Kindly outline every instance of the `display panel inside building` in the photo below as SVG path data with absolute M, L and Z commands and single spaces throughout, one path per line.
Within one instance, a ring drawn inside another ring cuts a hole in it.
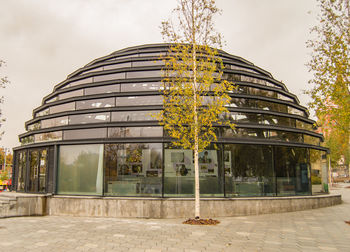
M 44 98 L 40 107 L 33 109 L 33 118 L 26 123 L 26 132 L 19 136 L 21 145 L 15 148 L 13 180 L 13 190 L 31 193 L 48 193 L 62 195 L 83 195 L 117 197 L 169 197 L 173 198 L 194 197 L 194 163 L 192 151 L 174 147 L 167 133 L 155 118 L 155 114 L 162 110 L 163 106 L 162 70 L 165 64 L 158 58 L 168 52 L 169 44 L 154 44 L 127 48 L 97 59 L 69 75 L 67 79 L 53 87 L 53 91 Z M 219 126 L 217 130 L 217 140 L 199 155 L 200 189 L 202 197 L 264 197 L 310 195 L 327 192 L 328 174 L 327 149 L 321 146 L 324 137 L 313 130 L 314 121 L 310 119 L 306 108 L 299 104 L 298 98 L 287 90 L 286 85 L 274 79 L 270 73 L 241 58 L 219 50 L 219 55 L 224 61 L 223 77 L 233 82 L 239 87 L 230 93 L 231 100 L 227 107 L 230 112 L 222 116 L 221 120 L 229 120 L 237 126 L 234 130 Z M 210 102 L 212 97 L 206 96 L 206 102 Z

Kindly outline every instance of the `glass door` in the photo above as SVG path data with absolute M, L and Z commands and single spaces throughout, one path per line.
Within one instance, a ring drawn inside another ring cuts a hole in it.
M 30 168 L 29 175 L 29 189 L 28 187 L 29 192 L 37 192 L 38 190 L 38 173 L 39 155 L 39 151 L 37 150 L 32 150 L 34 151 L 30 151 L 29 157 L 30 159 L 29 166 L 30 164 L 29 170 Z
M 46 148 L 44 149 L 29 150 L 29 184 L 28 191 L 31 192 L 46 192 L 46 182 L 47 160 L 47 150 Z

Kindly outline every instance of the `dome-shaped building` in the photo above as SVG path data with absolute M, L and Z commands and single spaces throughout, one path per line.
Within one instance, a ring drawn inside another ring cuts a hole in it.
M 69 75 L 67 79 L 55 86 L 52 93 L 43 98 L 42 105 L 33 111 L 33 119 L 25 123 L 26 132 L 19 136 L 22 146 L 15 148 L 15 167 L 13 175 L 13 189 L 19 192 L 46 193 L 65 195 L 135 196 L 158 197 L 193 197 L 194 189 L 193 151 L 171 148 L 169 139 L 152 115 L 162 109 L 161 82 L 161 70 L 164 63 L 158 58 L 168 52 L 169 44 L 153 44 L 127 48 L 97 59 Z M 310 119 L 306 108 L 300 105 L 297 97 L 289 92 L 284 84 L 273 79 L 272 75 L 244 59 L 219 50 L 225 67 L 224 78 L 238 85 L 238 89 L 231 93 L 232 100 L 229 105 L 230 117 L 236 125 L 236 130 L 220 127 L 216 148 L 211 147 L 199 155 L 201 193 L 203 197 L 276 196 L 307 195 L 322 191 L 322 182 L 327 184 L 327 166 L 323 159 L 327 150 L 319 145 L 323 137 L 313 131 L 314 121 Z

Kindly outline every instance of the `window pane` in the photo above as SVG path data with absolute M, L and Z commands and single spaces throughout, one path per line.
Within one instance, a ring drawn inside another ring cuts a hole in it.
M 159 111 L 154 110 L 152 111 L 132 111 L 112 112 L 112 121 L 140 121 L 157 120 L 151 115 L 156 115 L 154 114 L 161 112 Z
M 162 190 L 162 144 L 105 144 L 105 195 L 114 196 L 161 196 Z
M 110 113 L 108 112 L 104 113 L 95 113 L 85 114 L 73 115 L 69 116 L 69 123 L 70 125 L 75 124 L 81 124 L 96 123 L 109 122 L 110 120 Z
M 27 162 L 26 157 L 27 159 L 26 151 L 21 151 L 17 153 L 17 164 L 18 168 L 17 169 L 18 174 L 17 177 L 17 191 L 24 191 L 25 187 L 26 177 L 27 166 L 26 168 Z
M 53 132 L 49 132 L 45 133 L 37 134 L 34 135 L 35 143 L 41 142 L 54 141 L 62 140 L 62 131 L 57 131 Z
M 133 67 L 148 66 L 155 66 L 164 65 L 164 62 L 160 60 L 152 60 L 150 61 L 135 61 L 132 63 Z
M 25 145 L 29 144 L 34 143 L 34 136 L 32 135 L 30 136 L 28 136 L 20 139 L 21 145 Z
M 82 72 L 81 74 L 85 74 L 93 72 L 102 71 L 103 69 L 103 67 L 99 67 L 97 68 L 93 68 L 93 69 Z
M 320 145 L 320 138 L 314 136 L 310 136 L 310 135 L 305 134 L 303 135 L 304 137 L 304 143 L 318 146 Z
M 56 127 L 59 126 L 68 125 L 68 116 L 63 116 L 65 117 L 58 117 L 50 119 L 44 120 L 41 121 L 41 127 L 44 128 Z
M 39 153 L 37 150 L 32 150 L 34 151 L 29 151 L 29 180 L 28 191 L 31 192 L 37 192 L 39 179 L 38 177 Z
M 91 139 L 106 138 L 107 134 L 107 129 L 105 128 L 95 128 L 91 129 L 86 129 L 72 130 L 68 130 L 64 131 L 64 140 L 84 139 Z
M 116 106 L 132 106 L 151 105 L 162 105 L 163 103 L 163 97 L 161 96 L 133 96 L 129 97 L 117 97 L 116 100 Z
M 47 161 L 47 157 L 48 157 L 47 153 L 47 149 L 43 149 L 39 151 L 40 155 L 39 170 L 39 192 L 45 192 L 46 190 L 46 177 Z
M 162 84 L 158 82 L 151 82 L 149 83 L 138 83 L 122 84 L 121 87 L 121 92 L 127 92 L 144 91 L 158 91 L 160 88 Z
M 310 165 L 308 161 L 308 152 L 306 148 L 275 147 L 274 157 L 275 161 L 275 167 L 277 183 L 277 196 L 302 195 L 306 195 L 310 194 Z
M 87 109 L 98 108 L 103 108 L 114 107 L 115 105 L 115 98 L 105 98 L 101 99 L 97 99 L 87 100 L 77 101 L 76 104 L 77 110 Z
M 69 87 L 71 87 L 79 85 L 88 83 L 92 83 L 92 77 L 88 78 L 87 78 L 71 82 L 70 82 L 69 86 L 65 86 L 64 88 Z
M 296 120 L 296 127 L 301 129 L 305 129 L 308 130 L 313 131 L 313 125 L 310 123 L 305 122 L 298 120 Z
M 99 145 L 82 145 L 60 146 L 59 157 L 57 190 L 58 194 L 63 194 L 96 195 L 102 195 L 103 171 L 103 144 Z
M 108 131 L 108 137 L 111 138 L 116 138 L 135 137 L 162 137 L 163 135 L 163 128 L 161 127 L 116 127 L 114 128 L 109 128 Z
M 268 132 L 267 130 L 255 129 L 237 128 L 236 127 L 233 131 L 231 128 L 222 128 L 223 132 L 222 135 L 223 137 L 234 138 L 259 138 L 264 139 L 268 138 Z
M 45 103 L 49 103 L 59 100 L 59 96 L 57 95 L 47 100 L 46 101 Z
M 241 196 L 275 196 L 275 179 L 273 167 L 272 154 L 271 146 L 244 145 L 234 144 L 226 144 L 224 147 L 224 156 L 225 178 L 225 185 L 226 195 L 230 197 Z
M 119 84 L 116 84 L 112 85 L 101 86 L 86 88 L 85 91 L 85 95 L 91 95 L 96 94 L 107 93 L 120 92 L 120 86 Z
M 80 90 L 77 90 L 69 92 L 59 94 L 59 100 L 65 99 L 78 96 L 83 96 L 83 89 L 78 89 Z
M 302 111 L 296 108 L 288 106 L 288 113 L 297 115 L 301 116 L 305 116 L 305 113 Z
M 303 135 L 299 133 L 290 132 L 280 131 L 275 131 L 271 130 L 270 132 L 269 130 L 269 138 L 273 140 L 291 142 L 296 142 L 303 143 Z
M 166 146 L 164 152 L 164 195 L 172 197 L 193 197 L 194 193 L 194 176 L 193 155 L 191 150 L 175 149 L 169 149 L 170 146 Z M 222 178 L 223 174 L 222 169 L 220 169 L 218 157 L 218 150 L 209 149 L 199 153 L 199 162 L 200 180 L 201 196 L 213 197 L 214 196 L 223 196 L 223 180 Z
M 328 164 L 327 155 L 325 152 L 313 149 L 310 149 L 311 174 L 312 194 L 314 194 L 327 193 L 328 191 L 327 184 L 328 186 Z
M 127 78 L 140 78 L 157 77 L 161 77 L 161 71 L 159 70 L 153 70 L 151 71 L 141 71 L 127 72 Z
M 124 62 L 126 63 L 121 63 L 117 64 L 109 65 L 104 66 L 103 69 L 106 70 L 117 69 L 127 67 L 131 67 L 131 62 Z
M 39 122 L 38 122 L 28 125 L 27 130 L 30 131 L 41 129 L 41 123 Z
M 47 108 L 45 109 L 40 111 L 35 114 L 35 117 L 38 117 L 48 115 L 50 114 L 50 112 L 49 108 Z
M 50 114 L 58 113 L 60 112 L 71 111 L 75 110 L 75 102 L 69 102 L 71 103 L 66 103 L 50 107 Z
M 123 71 L 122 73 L 118 73 L 110 74 L 95 76 L 94 78 L 94 82 L 104 81 L 120 79 L 125 79 L 125 74 Z

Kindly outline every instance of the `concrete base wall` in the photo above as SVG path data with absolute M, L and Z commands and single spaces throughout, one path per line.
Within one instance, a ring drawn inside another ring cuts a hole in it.
M 0 217 L 55 215 L 86 216 L 97 217 L 126 217 L 149 218 L 183 218 L 194 217 L 194 199 L 160 198 L 126 198 L 104 197 L 72 196 L 23 194 L 11 192 L 12 193 L 2 194 L 4 200 L 0 207 Z M 287 212 L 304 210 L 332 206 L 337 204 L 341 204 L 341 195 L 321 195 L 317 196 L 277 197 L 256 198 L 210 199 L 206 198 L 201 200 L 201 218 L 214 217 L 227 217 Z
M 194 217 L 194 199 L 169 199 L 147 198 L 114 198 L 92 197 L 57 196 L 47 197 L 47 203 L 46 214 L 51 215 L 95 216 L 96 217 L 128 217 L 151 218 L 183 218 Z M 321 195 L 319 196 L 291 197 L 248 198 L 222 199 L 201 199 L 201 217 L 221 217 L 253 215 L 297 211 L 332 206 L 337 204 L 341 204 L 341 195 Z
M 9 193 L 0 193 L 0 218 L 12 217 L 25 216 L 39 216 L 46 215 L 46 211 L 47 203 L 46 205 L 47 195 L 23 194 L 19 194 L 11 192 Z

